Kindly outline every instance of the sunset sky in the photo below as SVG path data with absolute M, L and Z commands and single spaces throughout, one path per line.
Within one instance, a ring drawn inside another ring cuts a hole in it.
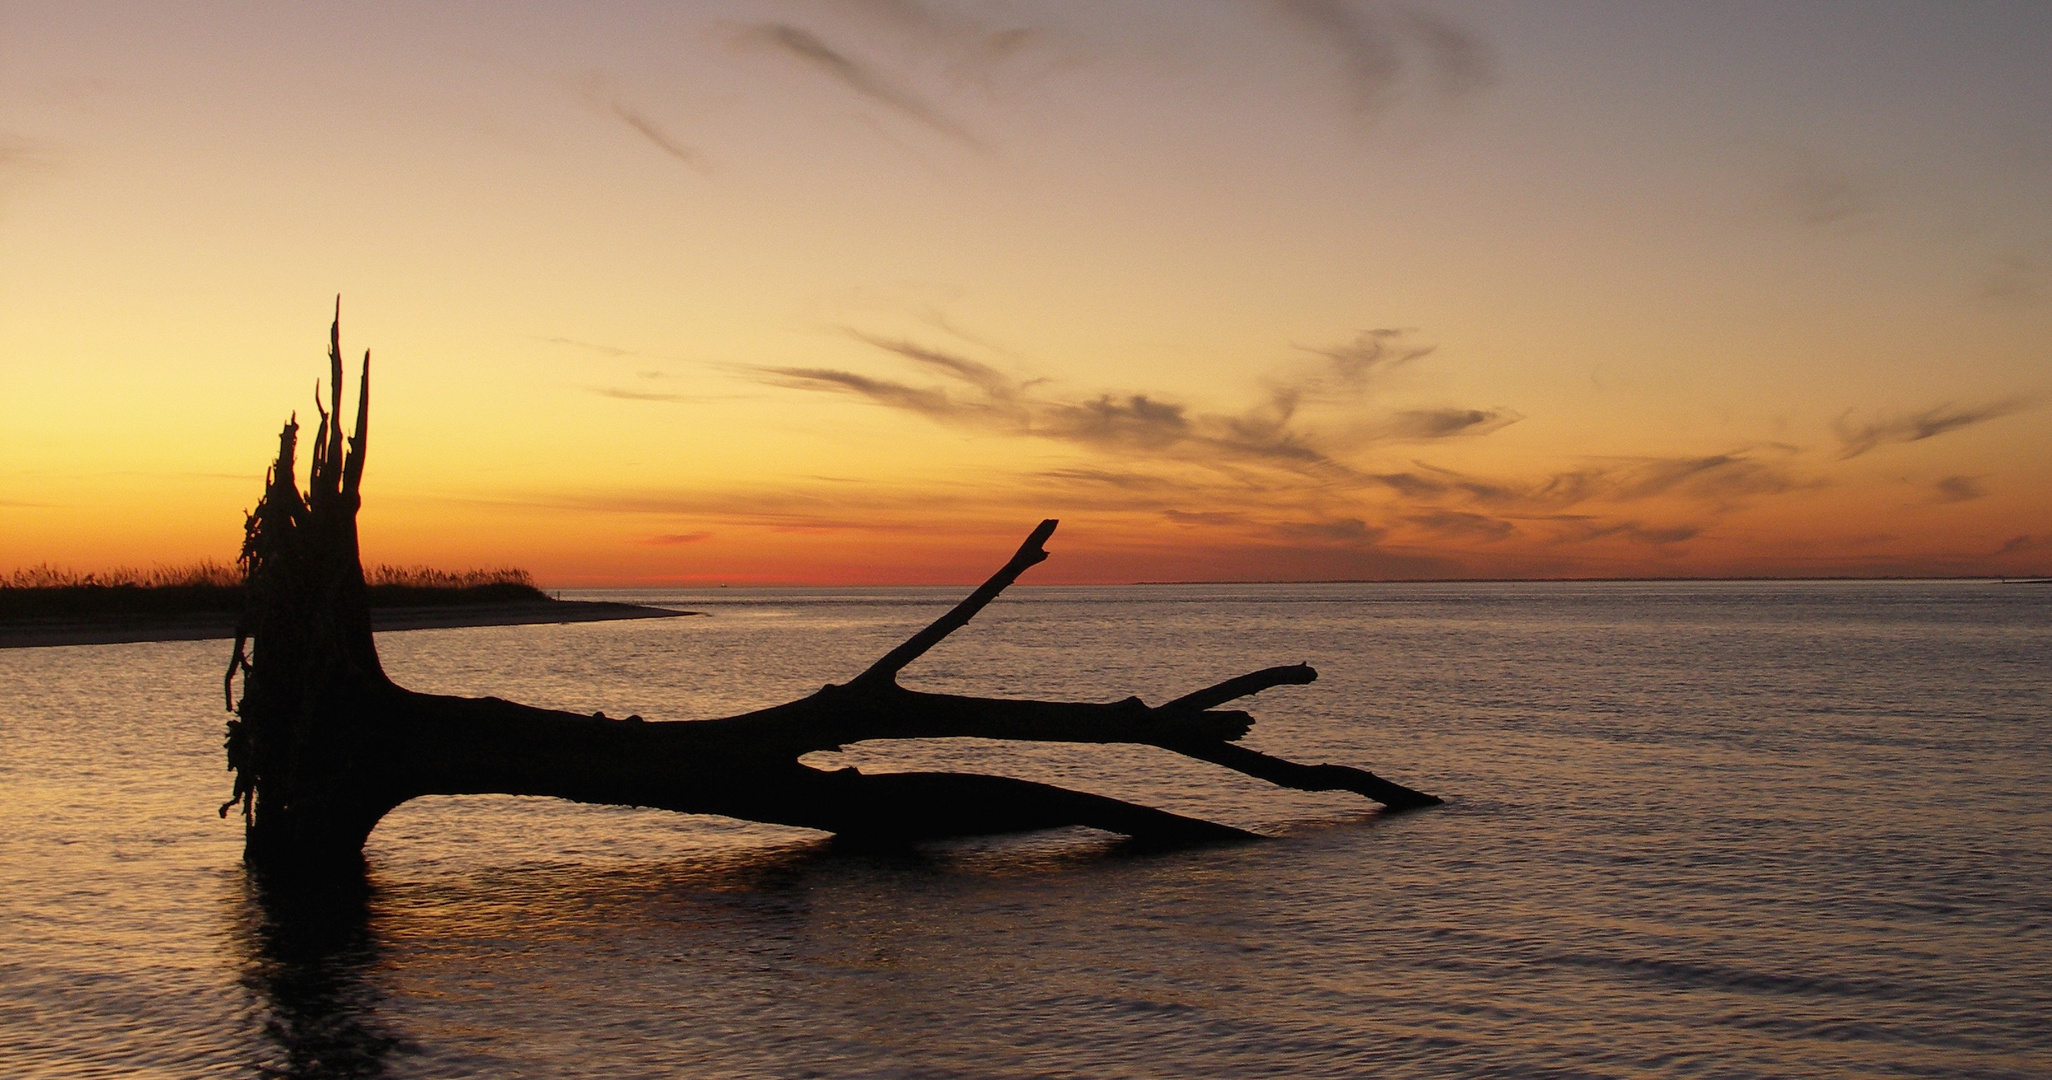
M 335 295 L 350 363 L 373 352 L 371 444 L 362 527 L 367 562 L 528 567 L 545 585 L 962 582 L 987 574 L 1043 516 L 1064 521 L 1032 582 L 1368 578 L 2044 574 L 2052 559 L 2052 4 L 1350 3 L 1333 0 L 979 4 L 913 0 L 607 4 L 8 3 L 0 7 L 0 571 L 44 562 L 81 569 L 232 558 L 286 415 L 310 418 Z

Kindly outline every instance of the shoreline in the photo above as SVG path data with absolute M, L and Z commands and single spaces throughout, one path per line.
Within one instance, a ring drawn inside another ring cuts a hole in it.
M 237 613 L 211 612 L 174 615 L 112 615 L 93 617 L 64 617 L 0 623 L 0 649 L 170 641 L 233 640 Z M 374 632 L 521 625 L 556 624 L 695 616 L 703 613 L 616 602 L 546 600 L 498 604 L 373 608 L 370 613 Z

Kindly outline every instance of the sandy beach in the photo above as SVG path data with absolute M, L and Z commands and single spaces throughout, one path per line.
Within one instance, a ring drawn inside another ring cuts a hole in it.
M 123 615 L 22 620 L 0 623 L 0 648 L 24 648 L 159 641 L 232 639 L 236 615 L 220 612 L 167 616 Z M 468 606 L 405 607 L 372 609 L 373 628 L 380 632 L 408 630 L 680 617 L 702 613 L 609 602 L 551 600 Z

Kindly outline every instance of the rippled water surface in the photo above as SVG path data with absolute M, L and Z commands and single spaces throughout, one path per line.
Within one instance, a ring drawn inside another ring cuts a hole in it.
M 399 809 L 371 837 L 369 895 L 289 902 L 262 894 L 239 869 L 239 825 L 214 816 L 230 787 L 220 751 L 222 642 L 0 651 L 0 1076 L 820 1077 L 1561 1076 L 2052 1076 L 2052 592 L 2042 585 L 1807 583 L 1018 588 L 906 674 L 907 685 L 986 694 L 1161 700 L 1254 667 L 1308 660 L 1324 677 L 1257 698 L 1251 746 L 1299 760 L 1356 763 L 1449 798 L 1447 807 L 1386 819 L 1353 796 L 1285 792 L 1150 748 L 1025 746 L 964 741 L 858 746 L 819 765 L 971 768 L 1063 783 L 1260 830 L 1271 842 L 1168 854 L 1136 852 L 1081 830 L 868 854 L 837 850 L 818 834 L 711 819 L 495 796 L 422 800 Z M 784 700 L 848 676 L 954 600 L 948 590 L 722 591 L 634 596 L 711 613 L 704 619 L 408 632 L 379 638 L 388 669 L 405 686 L 661 720 L 718 715 Z

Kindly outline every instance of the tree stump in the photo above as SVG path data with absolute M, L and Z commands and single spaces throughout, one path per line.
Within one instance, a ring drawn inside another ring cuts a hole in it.
M 972 774 L 827 772 L 801 763 L 801 756 L 866 740 L 949 737 L 1154 745 L 1296 789 L 1353 791 L 1396 811 L 1436 805 L 1439 799 L 1348 766 L 1296 764 L 1235 745 L 1253 723 L 1247 712 L 1219 707 L 1273 686 L 1311 682 L 1317 674 L 1306 665 L 1265 668 L 1150 708 L 1136 696 L 1107 704 L 986 698 L 909 691 L 895 681 L 899 672 L 964 624 L 1046 554 L 1055 520 L 1042 521 L 1004 567 L 953 609 L 853 678 L 794 701 L 725 718 L 675 722 L 611 719 L 532 707 L 492 697 L 471 699 L 409 692 L 385 676 L 373 638 L 356 531 L 368 432 L 369 354 L 365 353 L 352 436 L 343 436 L 339 304 L 329 341 L 331 413 L 320 406 L 305 494 L 295 486 L 296 416 L 285 424 L 261 501 L 248 516 L 241 562 L 249 587 L 223 689 L 232 711 L 225 744 L 235 792 L 220 814 L 239 805 L 245 828 L 245 862 L 264 873 L 361 868 L 362 845 L 384 814 L 415 796 L 501 792 L 728 816 L 887 842 L 1080 826 L 1175 844 L 1252 838 L 1241 830 L 1114 799 L 1021 780 Z

